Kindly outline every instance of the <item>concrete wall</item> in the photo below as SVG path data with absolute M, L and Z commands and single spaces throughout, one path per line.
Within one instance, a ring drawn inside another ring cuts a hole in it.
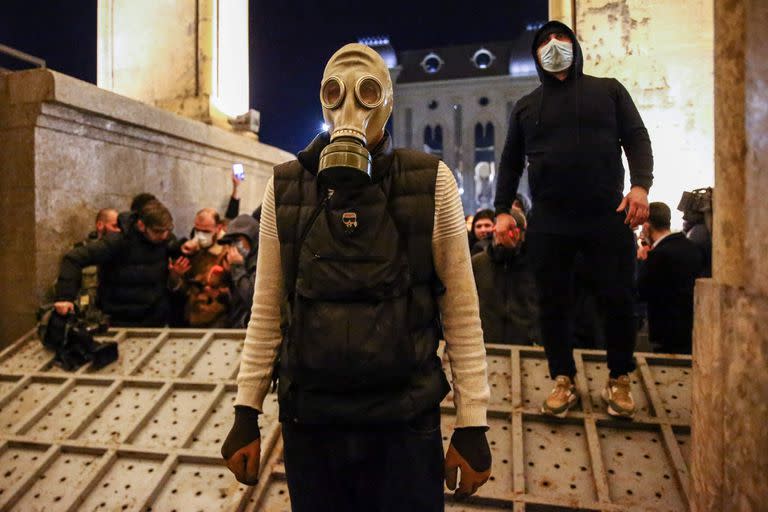
M 655 160 L 655 180 L 649 199 L 667 203 L 674 211 L 684 190 L 712 185 L 714 176 L 713 69 L 713 0 L 670 1 L 666 0 L 581 0 L 575 3 L 574 25 L 585 55 L 585 73 L 597 76 L 615 77 L 623 83 L 633 97 L 651 136 Z M 674 213 L 673 218 L 674 227 L 681 227 L 681 213 Z
M 242 187 L 241 211 L 248 214 L 260 203 L 266 181 L 274 164 L 291 159 L 292 154 L 196 121 L 189 120 L 48 70 L 32 70 L 0 76 L 0 213 L 0 267 L 7 276 L 0 281 L 0 344 L 8 343 L 33 325 L 35 307 L 47 299 L 46 294 L 57 276 L 60 257 L 73 243 L 83 238 L 92 228 L 96 211 L 105 206 L 127 211 L 132 195 L 142 191 L 152 192 L 166 204 L 173 213 L 177 234 L 185 234 L 191 228 L 194 213 L 203 206 L 212 206 L 224 211 L 231 189 L 231 165 L 236 162 L 244 163 L 247 177 Z

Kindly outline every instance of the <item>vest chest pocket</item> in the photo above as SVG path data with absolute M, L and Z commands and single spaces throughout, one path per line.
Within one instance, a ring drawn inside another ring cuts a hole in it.
M 295 379 L 305 389 L 321 389 L 334 392 L 351 392 L 388 386 L 408 380 L 415 364 L 415 350 L 409 330 L 409 305 L 411 301 L 411 281 L 406 253 L 394 222 L 387 209 L 386 197 L 378 186 L 371 186 L 352 197 L 334 193 L 322 212 L 316 216 L 300 241 L 290 336 Z
M 291 338 L 296 371 L 296 381 L 301 383 L 303 388 L 335 392 L 351 392 L 375 389 L 404 383 L 412 373 L 415 360 L 415 349 L 408 330 L 408 296 L 403 296 L 381 301 L 357 301 L 353 302 L 312 300 L 299 295 L 295 300 L 295 329 Z

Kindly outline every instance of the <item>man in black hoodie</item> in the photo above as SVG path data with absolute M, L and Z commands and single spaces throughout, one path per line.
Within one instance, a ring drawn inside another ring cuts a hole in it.
M 573 303 L 571 286 L 576 256 L 581 253 L 588 268 L 594 269 L 598 300 L 604 318 L 610 376 L 603 393 L 610 414 L 632 418 L 635 408 L 630 390 L 628 374 L 634 370 L 633 280 L 635 249 L 632 228 L 643 223 L 648 215 L 648 190 L 652 183 L 653 158 L 648 133 L 628 92 L 617 80 L 583 75 L 583 57 L 577 38 L 570 28 L 556 20 L 544 25 L 535 35 L 532 50 L 541 82 L 539 87 L 518 101 L 513 110 L 501 162 L 495 202 L 497 217 L 496 234 L 506 237 L 511 220 L 509 213 L 527 158 L 533 207 L 529 220 L 528 245 L 539 291 L 542 337 L 555 387 L 542 406 L 543 412 L 562 417 L 579 400 L 573 381 L 576 371 L 572 353 L 572 327 Z M 623 196 L 624 170 L 621 157 L 623 147 L 630 167 L 631 190 Z

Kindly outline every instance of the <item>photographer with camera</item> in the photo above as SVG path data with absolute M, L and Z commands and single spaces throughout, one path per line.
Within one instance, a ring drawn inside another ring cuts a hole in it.
M 74 311 L 74 302 L 81 284 L 82 269 L 90 265 L 99 265 L 99 282 L 98 289 L 99 305 L 103 312 L 111 317 L 111 324 L 123 326 L 165 326 L 168 320 L 169 310 L 169 295 L 168 286 L 170 257 L 179 255 L 178 244 L 172 233 L 173 221 L 171 214 L 163 204 L 156 200 L 148 200 L 138 213 L 131 213 L 126 231 L 113 233 L 95 242 L 73 249 L 64 256 L 56 289 L 56 302 L 53 307 L 60 316 Z

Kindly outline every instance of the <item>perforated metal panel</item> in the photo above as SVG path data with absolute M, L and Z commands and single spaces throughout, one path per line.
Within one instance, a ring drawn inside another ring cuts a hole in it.
M 52 356 L 31 333 L 0 354 L 0 510 L 245 510 L 290 511 L 274 395 L 267 398 L 262 422 L 262 476 L 256 487 L 238 484 L 220 460 L 219 448 L 232 423 L 236 375 L 243 336 L 243 331 L 144 329 L 118 329 L 106 337 L 120 342 L 120 360 L 96 373 L 87 366 L 69 374 L 50 364 Z M 488 436 L 494 459 L 492 479 L 471 499 L 458 503 L 447 493 L 447 511 L 657 510 L 662 511 L 687 510 L 688 464 L 690 453 L 690 357 L 637 354 L 638 369 L 633 375 L 633 392 L 640 409 L 634 421 L 620 421 L 606 415 L 599 393 L 608 375 L 602 351 L 576 351 L 579 387 L 584 401 L 566 420 L 542 416 L 538 407 L 551 388 L 542 350 L 528 347 L 488 346 L 491 392 Z M 450 395 L 443 404 L 443 439 L 447 446 L 455 416 Z

